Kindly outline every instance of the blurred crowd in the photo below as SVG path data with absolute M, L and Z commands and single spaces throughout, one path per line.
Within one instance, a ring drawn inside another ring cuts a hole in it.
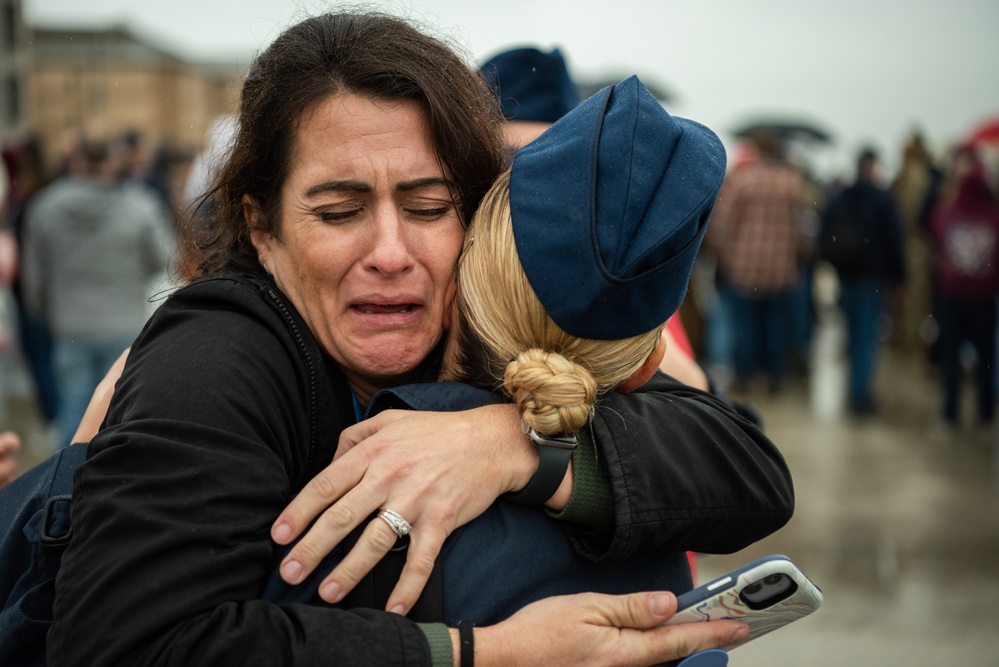
M 718 198 L 699 268 L 709 278 L 696 281 L 698 313 L 702 318 L 702 360 L 715 381 L 737 397 L 746 393 L 759 376 L 765 377 L 767 391 L 779 394 L 789 373 L 808 374 L 821 297 L 830 293 L 844 324 L 847 377 L 845 402 L 850 414 L 864 416 L 878 413 L 878 402 L 873 389 L 879 351 L 888 344 L 916 356 L 928 371 L 940 377 L 942 426 L 956 431 L 961 421 L 960 389 L 972 375 L 977 388 L 976 418 L 981 425 L 992 424 L 995 409 L 996 299 L 999 289 L 999 208 L 997 201 L 999 146 L 986 128 L 937 156 L 919 133 L 912 134 L 901 148 L 896 173 L 886 172 L 884 156 L 868 146 L 858 151 L 855 173 L 847 179 L 818 180 L 788 149 L 787 138 L 766 127 L 741 146 Z
M 858 153 L 855 175 L 823 182 L 814 176 L 781 129 L 763 127 L 740 140 L 729 167 L 682 313 L 700 362 L 716 386 L 740 401 L 763 381 L 768 392 L 782 392 L 789 374 L 808 374 L 818 308 L 816 296 L 831 277 L 845 324 L 848 378 L 845 401 L 853 415 L 871 415 L 879 410 L 873 387 L 879 349 L 888 343 L 915 354 L 940 378 L 942 423 L 956 430 L 961 422 L 960 388 L 972 372 L 978 388 L 977 418 L 991 424 L 995 407 L 996 302 L 999 286 L 996 141 L 987 134 L 969 138 L 943 155 L 933 153 L 922 136 L 914 133 L 901 148 L 896 173 L 886 173 L 881 156 L 869 148 Z M 210 129 L 201 153 L 153 145 L 136 130 L 113 135 L 96 122 L 71 133 L 49 154 L 36 138 L 4 145 L 0 190 L 3 220 L 0 247 L 0 433 L 11 420 L 7 408 L 17 372 L 31 380 L 29 390 L 51 449 L 68 443 L 90 395 L 108 366 L 136 335 L 160 296 L 186 271 L 175 243 L 176 225 L 190 217 L 233 130 L 233 119 L 223 116 Z
M 14 394 L 26 393 L 33 397 L 45 447 L 51 450 L 69 443 L 97 383 L 139 332 L 147 317 L 184 271 L 176 245 L 176 225 L 185 217 L 195 194 L 206 190 L 212 139 L 227 135 L 231 121 L 224 117 L 213 126 L 204 155 L 179 149 L 167 142 L 154 145 L 137 130 L 111 133 L 103 122 L 92 121 L 65 135 L 52 150 L 33 137 L 4 144 L 0 169 L 0 359 L 0 432 L 7 430 L 14 419 L 10 406 Z M 16 448 L 15 438 L 4 437 L 5 448 Z M 19 387 L 16 378 L 27 378 L 29 387 Z

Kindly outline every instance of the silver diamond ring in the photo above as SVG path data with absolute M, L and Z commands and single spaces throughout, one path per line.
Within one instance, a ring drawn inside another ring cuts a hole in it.
M 378 511 L 377 516 L 386 522 L 396 535 L 401 538 L 407 535 L 411 529 L 411 525 L 399 514 L 391 510 L 382 508 Z

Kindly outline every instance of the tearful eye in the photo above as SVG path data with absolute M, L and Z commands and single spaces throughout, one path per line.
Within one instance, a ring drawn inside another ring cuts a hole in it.
M 422 208 L 408 209 L 409 213 L 416 216 L 428 218 L 434 218 L 442 216 L 446 214 L 451 210 L 451 206 L 438 206 L 440 207 Z
M 348 220 L 358 215 L 361 209 L 353 209 L 346 211 L 320 211 L 318 214 L 319 218 L 324 222 L 340 222 Z

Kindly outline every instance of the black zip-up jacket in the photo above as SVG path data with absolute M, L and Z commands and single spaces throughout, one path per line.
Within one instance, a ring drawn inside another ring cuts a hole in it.
M 377 610 L 345 610 L 296 604 L 280 605 L 260 600 L 261 587 L 276 564 L 276 549 L 269 536 L 270 524 L 297 491 L 332 460 L 340 430 L 355 422 L 350 389 L 333 361 L 320 348 L 297 313 L 269 280 L 227 274 L 181 289 L 160 306 L 134 344 L 103 429 L 90 445 L 88 459 L 76 475 L 72 515 L 74 538 L 65 552 L 56 585 L 55 622 L 48 636 L 48 660 L 52 667 L 83 665 L 430 665 L 427 637 L 413 621 Z M 601 535 L 580 535 L 576 545 L 591 558 L 619 558 L 643 549 L 734 551 L 784 525 L 794 504 L 789 473 L 776 448 L 754 427 L 711 396 L 662 378 L 636 394 L 606 397 L 591 425 L 614 497 L 614 527 Z

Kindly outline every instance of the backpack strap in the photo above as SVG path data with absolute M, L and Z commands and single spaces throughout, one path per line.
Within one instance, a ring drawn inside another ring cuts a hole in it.
M 26 489 L 20 492 L 23 504 L 36 503 L 37 509 L 24 524 L 25 535 L 45 548 L 58 549 L 58 554 L 68 544 L 72 536 L 70 513 L 74 475 L 76 470 L 86 459 L 87 444 L 78 444 L 66 447 L 60 450 L 48 460 L 37 466 L 37 472 L 41 475 L 35 481 L 30 490 Z
M 70 509 L 74 475 L 77 468 L 86 459 L 87 445 L 77 444 L 59 450 L 56 454 L 27 471 L 0 491 L 0 604 L 0 664 L 32 667 L 45 665 L 45 638 L 52 621 L 55 580 L 64 550 L 71 538 Z
M 70 542 L 72 535 L 70 512 L 74 474 L 78 466 L 85 460 L 87 447 L 85 444 L 76 444 L 61 450 L 57 454 L 48 499 L 43 506 L 37 527 L 40 543 L 47 547 L 64 547 Z

